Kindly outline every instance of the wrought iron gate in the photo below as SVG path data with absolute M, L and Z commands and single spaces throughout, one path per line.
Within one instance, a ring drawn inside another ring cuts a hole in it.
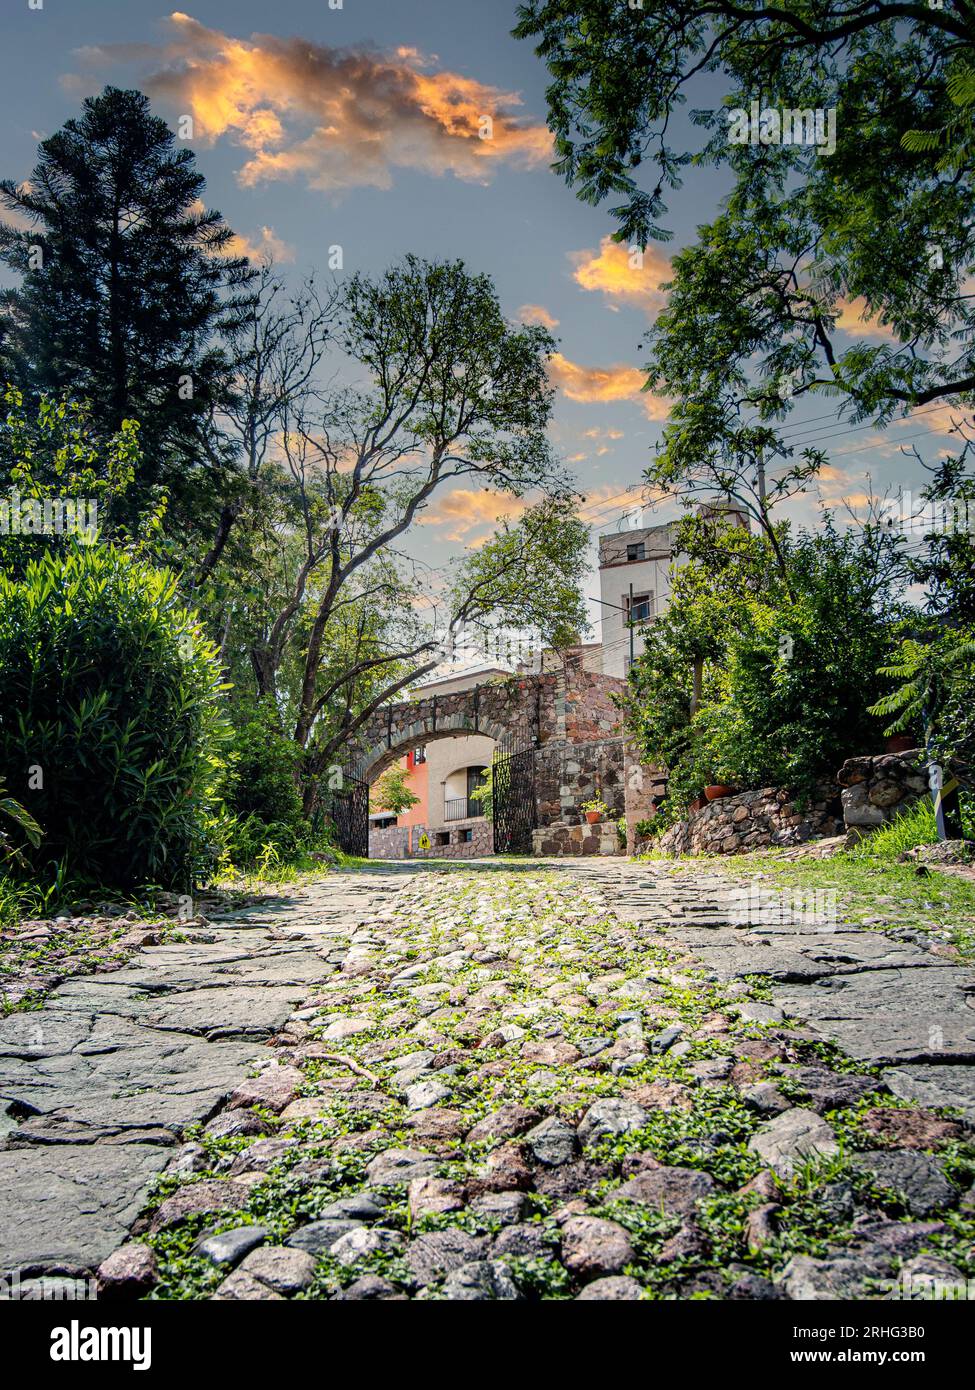
M 369 784 L 349 768 L 342 768 L 342 786 L 325 790 L 322 796 L 323 808 L 336 827 L 336 836 L 339 848 L 347 854 L 365 858 L 369 855 Z
M 496 748 L 492 764 L 492 797 L 494 853 L 532 853 L 532 832 L 537 826 L 537 808 L 535 784 L 535 748 L 530 746 L 513 751 Z

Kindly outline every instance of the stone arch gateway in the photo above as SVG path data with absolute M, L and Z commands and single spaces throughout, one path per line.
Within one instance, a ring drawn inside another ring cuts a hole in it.
M 584 669 L 580 654 L 569 652 L 555 670 L 488 680 L 471 688 L 424 697 L 421 690 L 416 698 L 388 705 L 375 712 L 351 737 L 339 759 L 345 766 L 343 805 L 333 798 L 332 809 L 342 847 L 359 854 L 368 853 L 368 787 L 410 747 L 460 735 L 483 734 L 496 741 L 496 759 L 515 759 L 502 779 L 502 795 L 518 796 L 524 804 L 515 819 L 521 830 L 521 843 L 495 847 L 524 849 L 524 831 L 578 814 L 578 803 L 598 789 L 616 815 L 623 813 L 623 796 L 621 715 L 612 698 L 626 687 L 622 680 Z M 620 774 L 611 788 L 599 784 L 600 768 L 606 766 L 605 748 L 619 747 Z M 540 756 L 521 757 L 529 750 Z

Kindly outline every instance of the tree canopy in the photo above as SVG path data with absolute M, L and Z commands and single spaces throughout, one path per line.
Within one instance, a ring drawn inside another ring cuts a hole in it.
M 668 302 L 649 335 L 648 386 L 675 401 L 657 467 L 681 472 L 716 455 L 798 458 L 819 467 L 821 451 L 790 445 L 780 426 L 806 396 L 829 397 L 847 419 L 886 422 L 898 411 L 969 400 L 975 384 L 975 323 L 968 275 L 975 256 L 975 229 L 970 214 L 975 151 L 970 132 L 975 15 L 967 4 L 938 7 L 873 0 L 806 0 L 784 7 L 724 0 L 649 0 L 609 6 L 598 0 L 532 0 L 520 7 L 517 35 L 535 40 L 552 76 L 548 99 L 559 173 L 590 203 L 612 198 L 619 240 L 668 239 L 668 202 L 693 169 L 716 166 L 732 179 L 724 211 L 698 229 L 697 240 L 675 256 Z M 769 124 L 755 142 L 734 143 L 729 118 L 755 104 L 762 110 L 833 113 L 836 147 L 774 141 Z M 841 343 L 836 326 L 860 315 L 872 321 L 874 336 Z M 702 138 L 694 142 L 680 108 L 688 104 Z

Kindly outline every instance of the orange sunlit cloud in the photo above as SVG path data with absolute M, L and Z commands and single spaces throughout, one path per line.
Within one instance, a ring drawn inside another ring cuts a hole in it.
M 651 246 L 644 251 L 628 248 L 606 236 L 601 239 L 599 251 L 585 250 L 569 254 L 575 266 L 573 278 L 585 290 L 602 292 L 613 304 L 624 303 L 641 309 L 653 317 L 663 306 L 667 297 L 661 287 L 672 278 L 671 262 Z
M 897 336 L 890 326 L 882 323 L 871 315 L 865 299 L 861 296 L 850 300 L 840 299 L 837 305 L 839 312 L 835 322 L 835 327 L 854 337 L 871 337 L 897 342 Z
M 388 56 L 371 49 L 341 49 L 301 39 L 258 34 L 244 41 L 205 26 L 179 10 L 169 15 L 170 40 L 161 46 L 117 44 L 81 50 L 81 57 L 88 67 L 147 59 L 154 69 L 142 84 L 151 96 L 162 98 L 193 117 L 195 138 L 213 142 L 225 135 L 250 153 L 237 175 L 245 187 L 269 180 L 303 177 L 310 187 L 330 191 L 362 186 L 388 188 L 397 167 L 485 182 L 501 160 L 528 167 L 550 160 L 551 136 L 547 128 L 515 114 L 521 98 L 453 72 L 427 70 L 430 62 L 410 48 Z
M 277 264 L 295 261 L 295 249 L 277 235 L 272 227 L 262 226 L 258 237 L 252 239 L 240 234 L 234 234 L 221 254 L 232 256 L 246 256 L 256 264 Z
M 493 526 L 502 519 L 517 520 L 530 504 L 524 499 L 488 490 L 458 489 L 443 497 L 436 505 L 425 512 L 420 519 L 423 524 L 438 526 L 450 525 L 453 529 L 445 534 L 445 539 L 452 541 L 465 541 L 471 532 L 483 526 Z
M 895 423 L 899 427 L 922 425 L 936 434 L 950 436 L 959 441 L 959 448 L 965 437 L 970 436 L 975 428 L 975 416 L 970 406 L 947 402 L 933 402 L 920 407 Z
M 586 403 L 628 400 L 640 405 L 651 420 L 664 421 L 668 418 L 670 407 L 666 400 L 642 389 L 646 379 L 645 373 L 636 367 L 624 364 L 616 364 L 606 367 L 587 367 L 573 362 L 560 353 L 554 353 L 549 361 L 549 375 L 552 382 L 571 400 Z
M 559 324 L 559 319 L 555 317 L 543 306 L 534 304 L 523 304 L 516 312 L 516 317 L 520 323 L 531 325 L 539 325 L 552 330 Z

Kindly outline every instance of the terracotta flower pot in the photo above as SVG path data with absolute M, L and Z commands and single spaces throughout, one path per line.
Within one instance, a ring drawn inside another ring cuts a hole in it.
M 713 801 L 731 795 L 734 788 L 724 784 L 713 784 L 705 787 L 704 792 L 705 796 L 708 801 Z
M 597 811 L 586 811 L 585 813 L 586 819 L 590 825 L 598 823 L 602 814 Z

